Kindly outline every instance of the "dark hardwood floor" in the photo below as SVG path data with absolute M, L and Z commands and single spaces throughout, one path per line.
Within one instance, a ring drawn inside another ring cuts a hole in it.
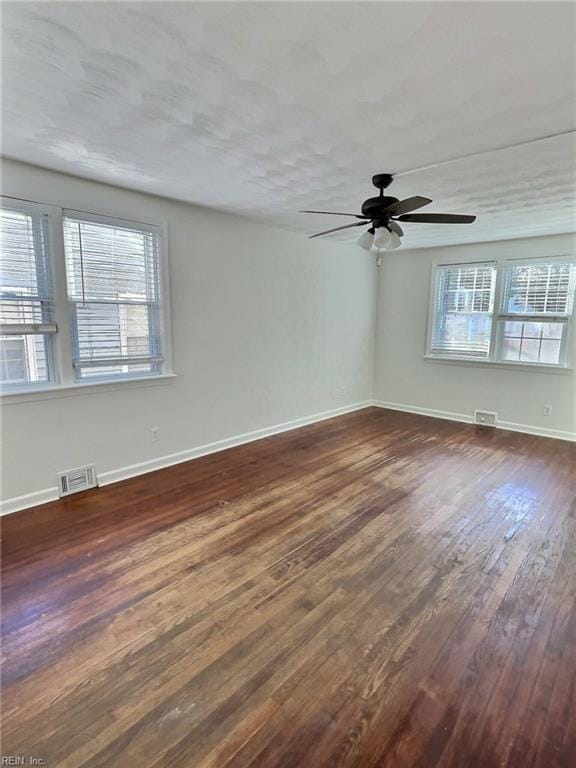
M 192 766 L 204 768 L 441 767 L 575 768 L 576 752 L 576 444 L 470 426 L 377 409 L 368 409 L 3 518 L 3 753 L 42 757 L 47 766 L 122 768 Z

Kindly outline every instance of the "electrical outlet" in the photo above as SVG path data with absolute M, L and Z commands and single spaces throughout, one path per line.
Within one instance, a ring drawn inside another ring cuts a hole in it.
M 548 404 L 545 404 L 543 410 L 544 415 L 547 416 L 551 415 L 552 413 L 552 405 Z
M 160 428 L 158 427 L 152 427 L 150 428 L 151 440 L 153 442 L 157 442 L 159 439 L 159 432 Z

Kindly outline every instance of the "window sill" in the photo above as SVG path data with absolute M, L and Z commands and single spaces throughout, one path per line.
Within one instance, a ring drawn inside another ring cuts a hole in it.
M 9 391 L 1 391 L 0 396 L 0 404 L 9 405 L 44 400 L 48 400 L 80 395 L 100 394 L 120 390 L 154 386 L 166 384 L 177 377 L 175 373 L 166 373 L 157 375 L 135 377 L 118 380 L 106 380 L 94 382 L 88 382 L 65 384 L 42 385 L 38 387 Z
M 496 369 L 514 370 L 527 373 L 556 374 L 565 375 L 570 375 L 574 373 L 574 368 L 566 366 L 553 366 L 525 363 L 504 362 L 491 360 L 472 360 L 465 358 L 445 358 L 426 354 L 423 359 L 427 362 L 439 363 L 445 365 L 484 367 Z

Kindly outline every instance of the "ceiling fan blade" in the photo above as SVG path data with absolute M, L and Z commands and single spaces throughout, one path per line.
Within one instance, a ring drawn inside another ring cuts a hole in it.
M 391 220 L 388 223 L 388 229 L 393 232 L 395 232 L 399 237 L 403 237 L 404 233 L 401 227 L 395 221 Z
M 350 216 L 352 217 L 364 219 L 370 219 L 367 216 L 348 213 L 336 212 L 323 211 L 307 210 L 302 210 L 301 213 L 325 214 L 328 215 Z
M 383 211 L 386 215 L 397 216 L 417 209 L 429 204 L 433 201 L 428 198 L 420 196 L 416 196 L 393 203 Z
M 366 221 L 362 221 L 351 224 L 342 226 L 327 230 L 313 235 L 308 238 L 311 239 L 317 237 L 334 232 L 354 227 L 361 226 L 366 226 Z
M 473 215 L 449 214 L 436 213 L 422 214 L 408 214 L 400 216 L 398 220 L 405 222 L 439 223 L 456 224 L 465 224 L 474 222 L 477 216 Z

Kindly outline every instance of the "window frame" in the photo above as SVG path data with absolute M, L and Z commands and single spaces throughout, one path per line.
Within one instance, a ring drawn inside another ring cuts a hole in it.
M 496 305 L 496 294 L 497 268 L 494 260 L 470 260 L 465 262 L 448 263 L 442 262 L 434 263 L 432 273 L 430 295 L 426 356 L 435 359 L 459 361 L 482 362 L 488 361 L 492 346 L 492 336 L 494 328 L 494 309 Z M 436 313 L 434 311 L 438 294 L 437 288 L 440 277 L 440 270 L 446 268 L 450 269 L 456 267 L 492 267 L 495 273 L 494 290 L 492 304 L 492 311 L 479 313 L 470 312 L 462 314 L 481 314 L 490 317 L 491 324 L 490 328 L 489 355 L 484 358 L 467 355 L 442 354 L 434 351 L 434 330 Z
M 0 195 L 0 208 L 39 218 L 46 217 L 42 223 L 47 271 L 45 277 L 50 285 L 53 305 L 52 322 L 47 325 L 54 325 L 55 329 L 51 331 L 42 330 L 42 326 L 46 327 L 46 323 L 27 323 L 23 325 L 38 325 L 37 335 L 45 335 L 47 379 L 43 381 L 20 382 L 15 384 L 5 383 L 0 384 L 2 394 L 15 394 L 25 391 L 35 392 L 47 387 L 51 387 L 59 383 L 58 346 L 58 337 L 60 330 L 60 319 L 57 309 L 57 299 L 56 270 L 53 251 L 51 232 L 51 225 L 52 217 L 57 209 L 47 205 Z M 32 334 L 32 332 L 22 331 L 22 338 Z
M 547 256 L 523 257 L 519 256 L 482 259 L 471 257 L 452 260 L 436 259 L 431 266 L 431 272 L 426 339 L 424 356 L 426 360 L 438 362 L 445 364 L 484 366 L 553 373 L 565 373 L 574 370 L 573 334 L 576 315 L 576 298 L 570 315 L 565 318 L 566 330 L 563 334 L 560 352 L 561 362 L 557 364 L 551 363 L 516 361 L 502 359 L 503 331 L 505 319 L 523 323 L 532 318 L 536 322 L 559 322 L 559 315 L 524 315 L 512 316 L 502 311 L 506 266 L 560 263 L 576 263 L 576 256 L 564 253 Z M 439 267 L 467 266 L 492 263 L 496 271 L 496 277 L 489 354 L 485 359 L 442 355 L 432 351 L 432 340 L 435 317 L 435 307 L 436 287 Z
M 38 398 L 42 399 L 84 392 L 93 388 L 97 391 L 103 391 L 102 387 L 112 389 L 129 385 L 148 385 L 158 381 L 176 378 L 172 368 L 172 346 L 167 226 L 165 222 L 150 223 L 132 219 L 129 215 L 120 217 L 106 212 L 84 211 L 72 206 L 55 206 L 3 195 L 0 198 L 0 207 L 27 212 L 33 211 L 46 214 L 46 244 L 48 259 L 52 273 L 54 304 L 54 317 L 58 330 L 53 336 L 51 361 L 53 377 L 50 381 L 29 383 L 21 385 L 0 385 L 0 397 L 3 402 L 20 402 Z M 64 219 L 67 212 L 84 220 L 110 225 L 119 224 L 148 231 L 152 229 L 156 231 L 158 238 L 159 337 L 163 346 L 163 361 L 159 364 L 159 372 L 146 372 L 142 374 L 101 376 L 96 380 L 83 380 L 77 377 L 73 362 L 73 343 L 70 307 L 67 285 L 64 239 Z
M 146 372 L 129 375 L 121 374 L 102 375 L 95 377 L 92 381 L 103 381 L 117 382 L 132 379 L 140 379 L 159 375 L 163 373 L 166 358 L 165 349 L 166 334 L 163 308 L 164 302 L 164 286 L 165 278 L 163 272 L 162 235 L 160 226 L 113 217 L 90 214 L 69 209 L 63 209 L 62 226 L 65 219 L 73 221 L 85 222 L 110 226 L 124 227 L 132 231 L 140 231 L 144 233 L 153 233 L 158 239 L 158 269 L 157 273 L 158 291 L 157 312 L 152 312 L 150 305 L 154 302 L 134 302 L 139 306 L 147 306 L 150 328 L 155 327 L 156 331 L 155 337 L 161 341 L 161 349 L 158 362 L 159 372 Z M 78 301 L 67 295 L 69 321 L 71 329 L 77 327 L 78 318 L 76 308 Z M 73 358 L 74 378 L 79 383 L 88 383 L 91 379 L 80 376 L 78 372 L 83 367 L 92 367 L 88 361 L 83 365 L 77 363 Z M 71 330 L 72 352 L 74 358 L 78 351 L 77 344 L 78 339 Z M 154 362 L 154 355 L 145 355 L 146 359 Z M 119 302 L 114 306 L 118 306 L 123 302 Z

